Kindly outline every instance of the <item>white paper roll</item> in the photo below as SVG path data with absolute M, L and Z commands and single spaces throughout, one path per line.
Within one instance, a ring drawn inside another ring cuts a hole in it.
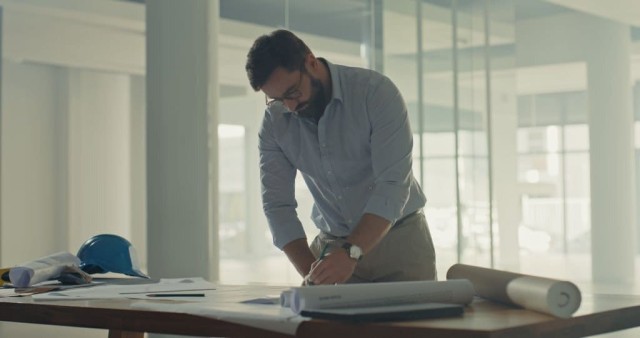
M 470 280 L 476 291 L 476 295 L 492 301 L 519 306 L 527 309 L 541 312 L 564 318 L 569 317 L 579 308 L 581 301 L 581 293 L 577 286 L 571 282 L 521 274 L 505 271 L 461 264 L 455 264 L 447 271 L 447 278 L 452 280 L 463 278 Z
M 280 296 L 280 305 L 283 307 L 291 307 L 291 304 L 292 290 L 285 290 L 284 292 L 283 290 Z
M 566 318 L 570 317 L 579 308 L 581 301 L 581 294 L 577 286 L 570 282 L 554 280 L 540 277 L 528 276 L 515 278 L 507 284 L 507 293 L 510 299 L 516 304 L 528 309 L 548 313 L 559 317 Z
M 472 284 L 467 280 L 453 280 L 449 281 L 423 281 L 351 284 L 310 286 L 293 288 L 290 301 L 292 311 L 298 313 L 306 309 L 315 309 L 382 306 L 433 302 L 438 303 L 469 304 L 472 300 L 475 293 Z

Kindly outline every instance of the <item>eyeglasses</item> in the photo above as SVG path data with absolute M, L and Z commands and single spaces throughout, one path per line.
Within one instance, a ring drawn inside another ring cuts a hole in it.
M 289 88 L 285 94 L 280 98 L 270 98 L 265 93 L 265 103 L 267 107 L 271 107 L 273 105 L 277 103 L 281 103 L 285 100 L 296 100 L 302 96 L 302 92 L 300 91 L 300 87 L 302 83 L 304 73 L 306 72 L 303 68 L 300 71 L 300 78 L 295 86 Z

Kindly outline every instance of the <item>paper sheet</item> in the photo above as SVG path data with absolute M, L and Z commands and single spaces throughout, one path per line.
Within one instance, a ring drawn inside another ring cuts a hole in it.
M 277 298 L 268 295 L 281 292 L 283 288 L 279 287 L 262 286 L 258 287 L 252 286 L 217 286 L 215 291 L 208 293 L 206 302 L 196 303 L 141 302 L 132 303 L 133 308 L 159 311 L 183 313 L 202 316 L 263 329 L 293 335 L 301 322 L 308 320 L 294 313 L 288 308 L 284 308 L 275 303 Z M 272 304 L 257 304 L 246 301 L 268 298 L 275 298 Z
M 181 292 L 206 291 L 214 290 L 216 285 L 199 277 L 189 278 L 161 279 L 156 283 L 150 281 L 148 284 L 121 285 L 112 285 L 106 284 L 90 288 L 83 288 L 60 291 L 55 291 L 43 294 L 32 295 L 34 300 L 67 300 L 72 299 L 76 300 L 81 299 L 114 299 L 121 298 L 148 299 L 147 294 L 166 292 L 177 293 Z M 178 297 L 174 298 L 163 298 L 163 300 L 169 300 L 192 301 L 197 302 L 204 301 L 203 297 Z
M 461 264 L 454 264 L 447 273 L 447 279 L 464 278 L 470 280 L 476 290 L 478 296 L 491 300 L 507 304 L 514 305 L 563 318 L 569 317 L 579 309 L 581 301 L 581 293 L 577 286 L 570 282 L 503 271 Z
M 78 267 L 81 261 L 74 255 L 68 252 L 59 252 L 54 254 L 31 261 L 20 264 L 17 266 L 10 269 L 9 276 L 12 284 L 16 287 L 27 287 L 59 276 L 64 269 L 69 266 L 73 266 Z
M 307 309 L 315 309 L 382 306 L 431 302 L 438 303 L 468 304 L 473 300 L 474 290 L 470 282 L 466 280 L 454 280 L 450 281 L 423 281 L 358 284 L 326 285 L 293 288 L 290 298 L 291 309 L 295 314 Z

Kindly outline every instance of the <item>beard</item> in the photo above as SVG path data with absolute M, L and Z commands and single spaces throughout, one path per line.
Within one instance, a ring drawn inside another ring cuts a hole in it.
M 323 114 L 327 104 L 327 98 L 322 83 L 319 79 L 309 76 L 311 85 L 311 94 L 309 100 L 304 102 L 300 102 L 296 108 L 296 114 L 301 117 L 308 118 L 314 118 L 317 122 Z

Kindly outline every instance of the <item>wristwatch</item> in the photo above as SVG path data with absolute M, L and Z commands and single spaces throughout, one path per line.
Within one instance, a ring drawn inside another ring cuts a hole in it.
M 360 261 L 363 257 L 363 253 L 362 249 L 358 246 L 350 243 L 349 242 L 345 242 L 342 246 L 342 248 L 346 250 L 349 257 L 356 260 L 356 261 Z

